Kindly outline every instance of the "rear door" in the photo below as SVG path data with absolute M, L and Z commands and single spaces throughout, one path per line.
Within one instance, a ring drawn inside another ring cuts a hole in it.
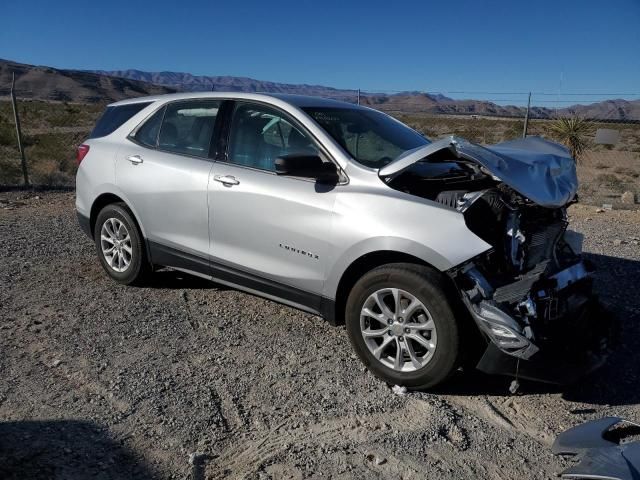
M 165 265 L 187 268 L 208 273 L 207 260 L 209 245 L 207 190 L 212 163 L 210 149 L 217 122 L 220 101 L 203 99 L 172 102 L 160 109 L 132 133 L 126 145 L 118 154 L 116 172 L 116 182 L 126 195 L 143 227 L 150 246 L 153 261 Z

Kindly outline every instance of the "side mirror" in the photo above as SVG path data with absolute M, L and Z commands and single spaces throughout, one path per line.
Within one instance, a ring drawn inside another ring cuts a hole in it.
M 338 183 L 339 177 L 336 165 L 331 162 L 323 162 L 321 158 L 316 155 L 294 154 L 279 156 L 275 161 L 275 171 L 277 175 L 293 176 L 307 178 L 312 178 L 321 183 Z

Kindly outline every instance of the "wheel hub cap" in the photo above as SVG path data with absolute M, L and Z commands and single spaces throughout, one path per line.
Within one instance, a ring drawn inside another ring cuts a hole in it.
M 403 334 L 404 332 L 404 327 L 405 326 L 400 323 L 396 322 L 391 325 L 390 329 L 393 335 L 397 335 L 399 336 Z

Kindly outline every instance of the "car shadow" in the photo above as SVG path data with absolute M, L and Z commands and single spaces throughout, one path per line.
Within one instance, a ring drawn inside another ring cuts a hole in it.
M 564 391 L 563 398 L 571 401 L 602 405 L 627 405 L 640 403 L 640 390 L 637 385 L 640 375 L 640 294 L 638 287 L 640 276 L 640 262 L 622 258 L 596 254 L 585 254 L 585 258 L 593 262 L 597 268 L 594 285 L 596 292 L 605 306 L 613 315 L 619 326 L 619 337 L 618 342 L 607 362 L 602 368 L 584 380 L 569 387 Z
M 563 398 L 570 401 L 596 405 L 622 406 L 640 403 L 640 389 L 638 385 L 640 377 L 640 294 L 637 287 L 640 277 L 640 261 L 631 260 L 612 256 L 585 253 L 584 257 L 595 265 L 597 269 L 594 280 L 594 289 L 602 302 L 618 323 L 620 331 L 618 343 L 602 368 L 570 385 L 560 386 L 521 380 L 518 394 L 561 393 Z M 434 393 L 446 395 L 476 395 L 503 396 L 509 393 L 509 388 L 512 378 L 485 375 L 475 370 L 460 372 Z
M 154 272 L 144 286 L 145 288 L 166 289 L 209 289 L 226 290 L 229 288 L 213 281 L 198 276 L 167 268 L 160 270 Z
M 35 480 L 57 478 L 71 479 L 106 478 L 118 480 L 145 479 L 160 478 L 158 474 L 136 454 L 116 439 L 103 427 L 93 422 L 77 420 L 36 420 L 34 421 L 20 421 L 0 422 L 0 478 L 5 480 L 22 479 Z

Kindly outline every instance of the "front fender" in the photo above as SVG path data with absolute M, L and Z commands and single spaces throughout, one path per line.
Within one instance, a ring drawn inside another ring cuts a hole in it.
M 338 195 L 335 206 L 332 236 L 333 250 L 336 254 L 327 261 L 327 274 L 322 295 L 332 299 L 336 298 L 337 288 L 343 274 L 351 264 L 364 255 L 381 251 L 399 252 L 413 256 L 441 271 L 446 271 L 490 249 L 492 247 L 469 230 L 461 213 L 427 200 L 393 191 L 384 194 L 355 191 Z

